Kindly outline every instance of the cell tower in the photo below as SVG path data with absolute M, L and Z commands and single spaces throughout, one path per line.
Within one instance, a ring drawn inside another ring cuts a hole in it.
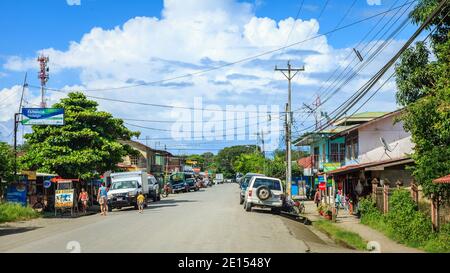
M 40 66 L 40 70 L 38 76 L 41 82 L 41 108 L 46 108 L 46 104 L 44 96 L 45 96 L 44 91 L 45 93 L 45 86 L 48 81 L 49 77 L 49 66 L 48 68 L 49 57 L 46 57 L 42 55 L 43 56 L 38 57 L 37 61 L 39 62 Z

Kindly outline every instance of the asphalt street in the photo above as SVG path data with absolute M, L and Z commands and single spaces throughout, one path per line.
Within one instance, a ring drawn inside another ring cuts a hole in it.
M 239 190 L 237 184 L 221 184 L 196 192 L 173 194 L 157 203 L 150 203 L 142 215 L 132 209 L 115 210 L 106 216 L 95 215 L 72 219 L 39 219 L 26 222 L 0 226 L 0 252 L 85 252 L 89 253 L 98 252 L 151 252 L 155 253 L 180 252 L 184 253 L 197 252 L 267 253 L 276 252 L 351 252 L 346 249 L 335 245 L 311 227 L 284 217 L 272 214 L 267 211 L 256 210 L 247 213 L 239 203 Z

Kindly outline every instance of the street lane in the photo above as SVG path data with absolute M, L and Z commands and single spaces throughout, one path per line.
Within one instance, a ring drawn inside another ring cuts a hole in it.
M 36 221 L 37 229 L 20 233 L 0 236 L 0 252 L 69 252 L 66 248 L 68 243 L 72 241 L 79 242 L 82 252 L 245 252 L 255 253 L 274 252 L 344 252 L 348 250 L 327 243 L 320 238 L 307 227 L 300 223 L 275 215 L 263 211 L 246 213 L 238 201 L 239 190 L 237 184 L 222 184 L 196 192 L 171 195 L 166 199 L 153 203 L 141 214 L 132 209 L 115 210 L 106 217 L 98 215 L 89 216 L 76 219 L 65 219 L 60 221 L 43 219 Z

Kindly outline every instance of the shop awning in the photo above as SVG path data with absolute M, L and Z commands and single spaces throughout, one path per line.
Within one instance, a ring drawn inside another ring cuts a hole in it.
M 393 159 L 373 162 L 358 164 L 344 166 L 338 169 L 328 172 L 327 173 L 328 175 L 332 175 L 343 174 L 353 172 L 364 169 L 366 171 L 380 170 L 384 170 L 384 168 L 401 165 L 412 163 L 415 162 L 410 158 L 401 158 L 399 159 Z
M 438 184 L 450 184 L 450 173 L 449 175 L 433 180 L 433 183 Z

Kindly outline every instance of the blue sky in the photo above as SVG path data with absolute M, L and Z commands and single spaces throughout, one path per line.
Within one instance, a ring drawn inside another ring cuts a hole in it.
M 234 61 L 308 38 L 334 29 L 354 0 L 329 0 L 321 17 L 317 19 L 327 0 L 259 0 L 253 1 L 219 0 L 210 1 L 190 0 L 143 1 L 139 0 L 118 1 L 114 0 L 80 0 L 78 4 L 68 5 L 74 0 L 0 0 L 2 39 L 0 51 L 0 140 L 10 141 L 12 111 L 17 111 L 20 87 L 25 72 L 29 73 L 29 84 L 38 85 L 35 57 L 42 51 L 51 58 L 49 87 L 81 90 L 122 86 L 132 83 L 155 81 Z M 274 65 L 283 66 L 289 58 L 297 66 L 306 65 L 307 70 L 294 81 L 294 109 L 312 102 L 316 93 L 336 68 L 343 70 L 351 59 L 345 58 L 351 50 L 382 16 L 327 36 L 272 54 L 199 76 L 177 80 L 140 88 L 87 94 L 111 98 L 192 107 L 194 97 L 202 97 L 205 103 L 223 106 L 230 104 L 283 105 L 286 99 L 286 84 L 282 77 L 273 71 Z M 408 25 L 360 75 L 344 86 L 337 97 L 323 107 L 325 111 L 332 111 L 336 103 L 344 100 L 372 76 L 414 30 L 414 26 Z M 109 111 L 118 117 L 172 120 L 169 112 L 149 107 L 140 107 L 99 101 L 101 109 Z M 348 24 L 405 3 L 405 1 L 385 0 L 358 0 L 340 26 Z M 361 110 L 393 110 L 397 107 L 394 100 L 395 86 L 392 81 Z M 212 151 L 235 142 L 212 141 L 205 143 L 180 142 L 167 141 L 169 147 L 203 147 Z M 29 89 L 26 95 L 26 106 L 32 106 L 39 101 L 39 90 Z M 398 16 L 397 26 L 406 15 L 391 13 L 385 16 L 373 33 Z M 143 137 L 170 138 L 165 132 L 141 129 Z M 381 35 L 365 41 L 357 49 L 368 50 L 375 43 L 384 41 Z M 170 129 L 171 124 L 140 123 L 140 125 L 155 128 Z M 56 102 L 63 95 L 49 91 L 48 104 Z M 298 21 L 293 20 L 302 5 Z M 300 111 L 297 116 L 300 122 L 304 117 Z M 248 139 L 242 143 L 255 143 L 254 139 Z M 303 123 L 307 125 L 313 123 L 310 118 Z M 358 63 L 351 63 L 351 67 L 356 67 Z

